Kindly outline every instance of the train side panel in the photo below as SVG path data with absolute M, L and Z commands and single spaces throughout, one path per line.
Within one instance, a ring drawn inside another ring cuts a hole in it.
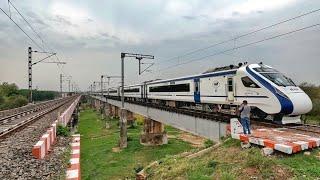
M 151 84 L 147 85 L 147 98 L 150 99 L 166 100 L 171 101 L 179 101 L 194 102 L 193 90 L 194 88 L 193 82 L 190 78 L 190 80 L 174 81 L 157 83 L 155 84 Z

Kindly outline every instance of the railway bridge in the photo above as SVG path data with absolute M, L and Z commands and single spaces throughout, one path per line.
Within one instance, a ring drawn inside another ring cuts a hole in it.
M 126 111 L 125 113 L 126 121 L 133 121 L 134 115 L 132 114 L 138 114 L 144 116 L 144 133 L 141 137 L 141 141 L 146 144 L 150 143 L 154 144 L 155 143 L 166 143 L 167 139 L 164 129 L 164 124 L 169 125 L 181 130 L 197 135 L 205 137 L 214 141 L 218 141 L 222 137 L 226 135 L 227 131 L 227 127 L 229 123 L 229 118 L 225 118 L 211 113 L 200 112 L 196 110 L 177 108 L 176 107 L 164 106 L 134 101 L 125 101 L 124 106 Z M 117 98 L 108 97 L 99 95 L 88 95 L 92 105 L 99 110 L 101 110 L 104 115 L 111 116 L 119 116 L 121 107 L 121 100 Z M 161 142 L 154 142 L 159 140 Z

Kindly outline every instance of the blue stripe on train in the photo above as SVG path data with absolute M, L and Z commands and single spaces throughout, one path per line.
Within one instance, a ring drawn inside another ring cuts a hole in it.
M 280 113 L 289 114 L 291 114 L 293 111 L 293 105 L 292 101 L 280 95 L 276 92 L 276 87 L 274 87 L 268 82 L 255 73 L 247 66 L 246 69 L 248 73 L 252 76 L 259 82 L 275 95 L 279 101 L 281 105 L 281 109 Z

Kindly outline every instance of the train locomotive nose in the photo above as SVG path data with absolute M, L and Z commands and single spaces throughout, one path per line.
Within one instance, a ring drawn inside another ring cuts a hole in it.
M 292 93 L 288 94 L 289 99 L 292 101 L 293 107 L 293 113 L 292 111 L 291 115 L 298 115 L 305 114 L 311 111 L 312 109 L 312 102 L 308 95 L 306 93 L 302 92 L 300 93 Z

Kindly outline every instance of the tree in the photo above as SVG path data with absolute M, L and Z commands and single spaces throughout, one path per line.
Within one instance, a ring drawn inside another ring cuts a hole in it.
M 4 96 L 8 96 L 8 97 L 13 95 L 17 95 L 18 93 L 18 88 L 14 83 L 10 84 L 6 82 L 4 82 L 4 84 L 3 82 L 1 86 L 0 84 L 0 94 L 2 94 Z

